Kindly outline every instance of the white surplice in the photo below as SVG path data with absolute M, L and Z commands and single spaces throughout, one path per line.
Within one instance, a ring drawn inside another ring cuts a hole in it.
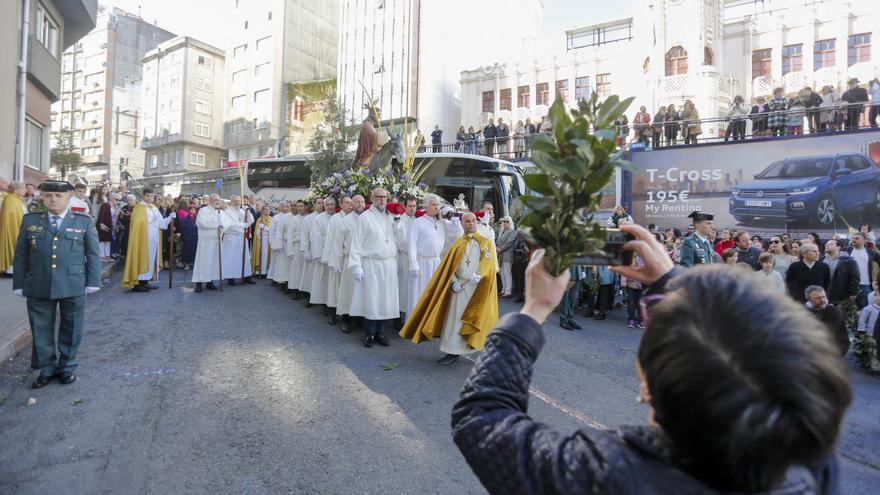
M 417 218 L 404 214 L 399 221 L 401 232 L 400 238 L 398 240 L 397 269 L 398 279 L 398 294 L 400 311 L 405 314 L 416 302 L 409 302 L 410 290 L 410 279 L 408 267 L 409 263 L 409 257 L 408 253 L 409 249 L 408 238 L 410 226 Z
M 158 268 L 157 258 L 160 246 L 161 240 L 160 230 L 165 230 L 173 219 L 171 216 L 163 217 L 157 207 L 145 203 L 141 203 L 146 205 L 148 254 L 149 258 L 149 270 L 139 275 L 137 280 L 146 281 L 153 279 L 154 267 Z
M 329 276 L 329 271 L 326 263 L 322 259 L 324 248 L 324 244 L 332 215 L 326 212 L 324 212 L 315 217 L 310 231 L 309 244 L 309 250 L 313 263 L 309 302 L 312 304 L 327 304 L 327 299 Z
M 284 243 L 283 238 L 284 230 L 289 223 L 291 217 L 291 213 L 281 213 L 272 218 L 269 234 L 269 244 L 272 251 L 272 255 L 269 269 L 268 278 L 278 283 L 286 283 L 288 280 L 290 259 L 284 255 Z
M 192 282 L 203 283 L 220 279 L 220 261 L 219 228 L 222 224 L 223 216 L 221 211 L 206 205 L 197 212 L 196 225 L 198 229 L 198 238 L 197 249 L 193 267 Z
M 464 286 L 460 292 L 451 295 L 441 336 L 440 351 L 448 354 L 459 355 L 473 353 L 475 349 L 468 348 L 466 341 L 460 334 L 462 326 L 461 318 L 477 288 L 477 284 L 471 282 L 471 277 L 474 273 L 478 273 L 481 257 L 481 253 L 478 242 L 472 239 L 468 243 L 454 274 L 453 279 Z
M 337 314 L 342 315 L 346 315 L 350 314 L 350 309 L 355 292 L 356 284 L 351 268 L 348 267 L 349 255 L 353 239 L 354 232 L 356 231 L 359 214 L 353 212 L 344 217 L 341 228 L 334 243 L 333 248 L 328 266 L 335 267 L 333 266 L 342 267 L 342 274 L 340 280 L 340 287 L 337 305 Z
M 353 270 L 360 268 L 363 272 L 363 281 L 356 283 L 355 289 L 357 296 L 353 298 L 349 315 L 363 317 L 369 320 L 386 320 L 399 318 L 400 309 L 399 304 L 397 271 L 397 237 L 401 231 L 399 221 L 395 222 L 392 215 L 373 206 L 359 216 L 349 256 L 348 266 Z
M 307 258 L 306 254 L 309 253 L 309 239 L 311 228 L 315 218 L 320 213 L 312 212 L 305 216 L 300 226 L 299 238 L 300 240 L 300 250 L 303 255 L 303 267 L 300 278 L 299 290 L 308 293 L 311 291 L 311 285 L 313 269 L 313 260 Z
M 300 233 L 304 216 L 299 214 L 291 216 L 286 226 L 283 234 L 284 244 L 284 252 L 286 256 L 290 260 L 287 278 L 287 287 L 291 290 L 300 290 L 302 274 L 304 264 L 303 253 L 300 249 Z
M 253 218 L 247 209 L 238 209 L 230 207 L 223 212 L 224 230 L 222 244 L 223 277 L 227 279 L 242 278 L 242 252 L 244 248 L 244 277 L 252 275 L 250 249 L 244 239 L 245 229 L 253 223 Z
M 409 275 L 409 291 L 407 313 L 412 311 L 441 261 L 444 246 L 447 236 L 461 237 L 463 231 L 459 219 L 446 220 L 422 216 L 414 221 L 409 230 L 408 239 L 408 263 L 405 269 L 410 275 L 415 270 L 419 270 L 416 276 Z
M 258 268 L 258 275 L 267 275 L 271 263 L 275 262 L 275 252 L 270 259 L 269 255 L 271 247 L 270 246 L 270 226 L 268 226 L 263 223 L 256 223 L 253 235 L 255 236 L 256 242 L 260 248 L 260 265 Z
M 330 263 L 334 258 L 333 254 L 336 250 L 341 241 L 340 234 L 345 218 L 348 214 L 340 212 L 331 217 L 324 242 L 322 256 L 322 261 L 327 267 L 327 276 L 328 280 L 327 287 L 326 305 L 335 309 L 338 305 L 341 276 L 343 274 L 335 272 L 335 268 L 341 268 L 340 265 L 331 265 Z

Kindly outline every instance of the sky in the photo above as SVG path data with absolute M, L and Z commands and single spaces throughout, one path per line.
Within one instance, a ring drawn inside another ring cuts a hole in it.
M 181 35 L 188 35 L 221 48 L 225 48 L 223 35 L 226 23 L 230 20 L 231 4 L 230 0 L 99 0 L 100 5 L 110 7 L 115 6 L 132 13 L 140 13 L 143 18 L 149 22 L 156 21 L 160 27 Z M 557 33 L 569 28 L 586 25 L 631 15 L 632 0 L 543 0 L 544 8 L 544 34 Z M 426 1 L 444 1 L 442 0 L 422 0 Z

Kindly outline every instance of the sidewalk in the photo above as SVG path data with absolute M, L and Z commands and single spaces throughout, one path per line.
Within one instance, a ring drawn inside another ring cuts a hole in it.
M 0 367 L 20 351 L 30 344 L 31 338 L 25 299 L 12 292 L 12 278 L 0 278 Z M 103 285 L 115 268 L 116 262 L 103 263 L 101 279 Z

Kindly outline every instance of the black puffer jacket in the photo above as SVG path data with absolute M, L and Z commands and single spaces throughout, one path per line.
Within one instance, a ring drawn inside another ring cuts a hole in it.
M 474 472 L 488 491 L 494 494 L 716 494 L 721 493 L 693 478 L 677 467 L 668 450 L 661 430 L 648 427 L 623 427 L 613 432 L 587 427 L 574 432 L 563 433 L 530 418 L 527 413 L 529 389 L 534 363 L 544 344 L 544 337 L 540 326 L 527 315 L 513 314 L 505 317 L 488 338 L 484 351 L 473 368 L 458 402 L 452 411 L 453 439 Z M 833 457 L 820 467 L 812 470 L 800 467 L 790 469 L 784 484 L 769 493 L 781 495 L 824 493 L 837 493 L 838 478 L 836 462 Z

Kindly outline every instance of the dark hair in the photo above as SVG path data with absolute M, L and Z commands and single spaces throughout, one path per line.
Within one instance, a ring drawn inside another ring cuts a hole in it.
M 649 308 L 650 323 L 641 341 L 637 359 L 645 375 L 656 420 L 667 436 L 674 460 L 687 473 L 721 491 L 765 491 L 781 483 L 790 466 L 814 464 L 830 454 L 838 436 L 843 415 L 853 396 L 846 367 L 831 336 L 821 322 L 784 294 L 778 294 L 759 282 L 752 274 L 718 265 L 696 267 L 669 281 L 665 298 Z
M 775 264 L 775 258 L 772 253 L 767 252 L 763 252 L 765 253 L 760 254 L 758 258 L 759 263 L 772 262 Z
M 721 255 L 722 261 L 726 262 L 729 259 L 737 255 L 737 251 L 733 248 L 727 248 L 722 251 Z
M 149 188 L 143 188 L 142 193 L 143 195 L 150 194 L 155 192 L 153 189 Z

